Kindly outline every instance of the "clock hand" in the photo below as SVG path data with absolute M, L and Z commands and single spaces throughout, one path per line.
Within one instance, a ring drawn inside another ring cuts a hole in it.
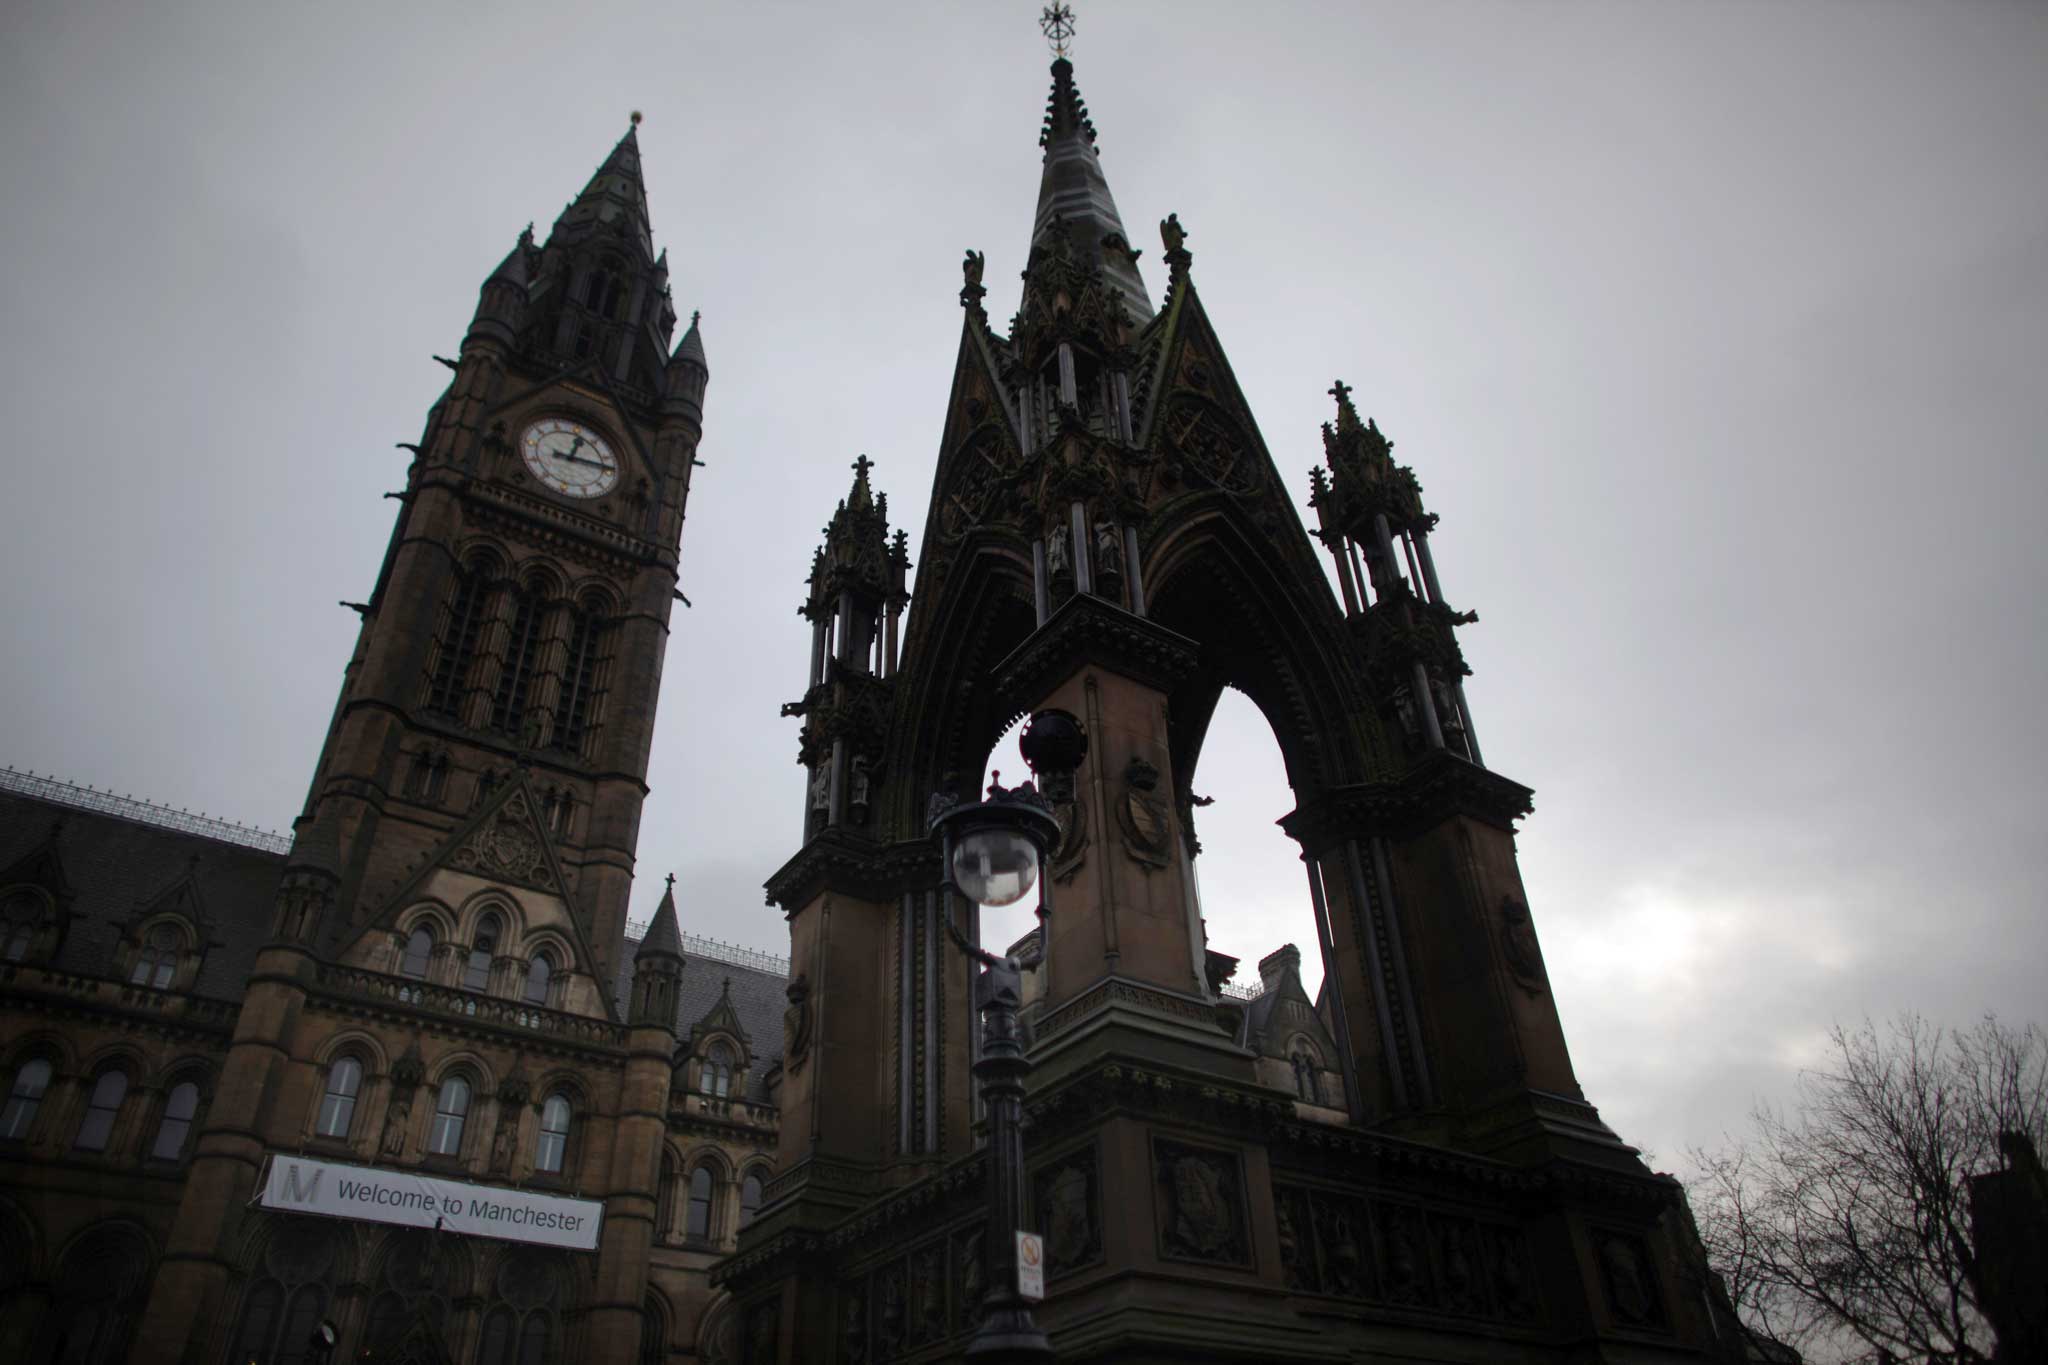
M 605 461 L 578 456 L 572 453 L 558 452 L 557 458 L 570 462 L 579 463 L 602 469 L 607 469 L 611 466 Z

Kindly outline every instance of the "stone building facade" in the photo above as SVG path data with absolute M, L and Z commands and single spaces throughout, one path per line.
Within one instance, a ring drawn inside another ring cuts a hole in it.
M 758 1208 L 775 1146 L 785 973 L 776 960 L 686 939 L 671 895 L 646 927 L 625 922 L 648 755 L 709 367 L 695 320 L 677 340 L 666 255 L 654 249 L 634 127 L 539 242 L 529 228 L 486 280 L 447 390 L 429 413 L 306 803 L 289 842 L 11 773 L 0 787 L 0 1087 L 0 1360 L 311 1362 L 324 1323 L 330 1359 L 477 1362 L 698 1360 L 698 1338 L 718 1328 L 705 1273 Z M 261 1207 L 269 1163 L 285 1156 L 601 1203 L 595 1252 Z
M 988 316 L 981 255 L 965 259 L 962 334 L 916 576 L 864 457 L 811 568 L 811 669 L 798 701 L 806 840 L 767 885 L 790 926 L 786 964 L 691 941 L 670 894 L 644 928 L 625 921 L 656 705 L 709 371 L 695 319 L 681 336 L 630 130 L 541 242 L 528 228 L 485 282 L 446 392 L 429 413 L 308 796 L 288 843 L 10 775 L 0 801 L 0 1359 L 42 1362 L 786 1363 L 860 1365 L 959 1358 L 990 1290 L 985 1135 L 974 1093 L 974 977 L 950 932 L 975 933 L 976 907 L 954 904 L 926 824 L 933 801 L 967 801 L 1006 726 L 1043 707 L 1076 716 L 1090 740 L 1045 877 L 1052 913 L 1021 950 L 1034 1072 L 1027 1101 L 1027 1219 L 1048 1245 L 1046 1323 L 1064 1360 L 1694 1360 L 1742 1353 L 1677 1189 L 1604 1125 L 1575 1080 L 1513 851 L 1530 791 L 1485 767 L 1462 682 L 1465 673 L 1417 479 L 1339 383 L 1303 528 L 1196 293 L 1185 227 L 1160 223 L 1166 289 L 1156 308 L 1109 189 L 1069 61 L 1053 67 L 1039 199 L 1018 311 L 1003 331 Z M 1226 685 L 1260 705 L 1284 753 L 1326 985 L 1310 1000 L 1291 944 L 1260 961 L 1258 990 L 1239 995 L 1202 931 L 1193 778 L 1211 712 Z M 276 1208 L 279 1163 L 317 1163 L 603 1207 L 591 1247 Z

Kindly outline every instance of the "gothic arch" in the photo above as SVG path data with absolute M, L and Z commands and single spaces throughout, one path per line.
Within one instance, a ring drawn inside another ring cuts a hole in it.
M 455 941 L 458 912 L 444 901 L 430 897 L 416 902 L 402 911 L 396 922 L 396 931 L 402 941 L 417 927 L 428 927 L 438 945 Z
M 390 1065 L 388 1056 L 381 1042 L 374 1034 L 359 1028 L 346 1028 L 321 1040 L 313 1055 L 314 1064 L 324 1069 L 345 1052 L 360 1056 L 366 1064 L 366 1071 L 371 1077 L 388 1075 Z
M 484 915 L 492 911 L 499 913 L 504 924 L 504 940 L 498 946 L 500 956 L 527 931 L 524 909 L 514 897 L 498 887 L 487 887 L 472 894 L 456 913 L 458 932 L 455 940 L 465 944 L 471 942 Z
M 961 547 L 946 565 L 944 581 L 927 587 L 922 573 L 917 586 L 936 595 L 927 613 L 915 619 L 896 707 L 899 752 L 891 755 L 888 770 L 891 788 L 885 833 L 899 839 L 924 839 L 923 816 L 929 796 L 951 784 L 977 787 L 988 754 L 1013 718 L 996 698 L 991 670 L 1035 629 L 1031 564 L 1015 545 L 986 534 Z M 954 646 L 941 654 L 941 643 Z
M 1257 705 L 1271 726 L 1298 798 L 1322 788 L 1367 780 L 1385 747 L 1362 686 L 1343 657 L 1347 627 L 1315 563 L 1292 566 L 1229 500 L 1213 496 L 1181 518 L 1147 556 L 1148 615 L 1200 645 L 1201 667 L 1170 696 L 1172 758 L 1176 775 L 1184 785 L 1192 775 L 1216 700 L 1224 686 L 1236 686 Z
M 147 1292 L 156 1259 L 154 1243 L 142 1225 L 122 1218 L 94 1223 L 72 1238 L 55 1258 L 51 1279 L 51 1304 L 45 1328 L 49 1343 L 48 1357 L 74 1365 L 115 1365 L 124 1358 Z
M 61 1034 L 48 1030 L 36 1030 L 7 1042 L 4 1054 L 0 1054 L 0 1066 L 9 1077 L 24 1062 L 40 1056 L 50 1062 L 54 1073 L 64 1075 L 77 1074 L 77 1055 L 70 1040 Z

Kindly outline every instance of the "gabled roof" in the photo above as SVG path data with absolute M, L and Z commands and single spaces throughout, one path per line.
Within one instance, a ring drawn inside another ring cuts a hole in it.
M 53 863 L 71 894 L 71 917 L 52 966 L 83 976 L 112 977 L 122 929 L 170 888 L 188 885 L 206 910 L 210 935 L 193 993 L 216 1000 L 240 1000 L 258 950 L 269 934 L 277 886 L 286 861 L 280 854 L 183 830 L 174 830 L 102 813 L 62 807 L 26 796 L 0 792 L 0 867 L 12 869 L 3 881 L 48 884 L 23 873 Z

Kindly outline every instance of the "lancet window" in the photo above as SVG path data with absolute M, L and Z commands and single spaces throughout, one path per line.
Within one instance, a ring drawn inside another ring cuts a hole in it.
M 456 1156 L 460 1154 L 470 1103 L 470 1086 L 464 1078 L 456 1076 L 444 1080 L 437 1092 L 435 1110 L 428 1149 L 433 1155 Z
M 4 1109 L 0 1111 L 0 1140 L 22 1140 L 28 1136 L 52 1077 L 52 1064 L 44 1058 L 32 1058 L 17 1069 Z
M 199 1093 L 197 1084 L 187 1081 L 173 1087 L 167 1099 L 150 1155 L 154 1160 L 175 1161 L 182 1157 L 198 1109 Z
M 541 634 L 541 597 L 532 585 L 511 587 L 511 631 L 493 699 L 489 728 L 507 734 L 518 734 L 522 725 L 530 693 Z
M 175 976 L 182 939 L 177 930 L 169 924 L 160 924 L 150 931 L 130 973 L 130 983 L 160 989 L 169 988 Z
M 335 1060 L 329 1068 L 315 1128 L 315 1136 L 345 1140 L 350 1134 L 363 1075 L 362 1063 L 354 1056 L 344 1056 Z
M 428 691 L 428 710 L 451 716 L 459 715 L 485 620 L 490 586 L 496 571 L 496 563 L 488 554 L 479 554 L 457 569 L 454 589 L 439 641 Z

